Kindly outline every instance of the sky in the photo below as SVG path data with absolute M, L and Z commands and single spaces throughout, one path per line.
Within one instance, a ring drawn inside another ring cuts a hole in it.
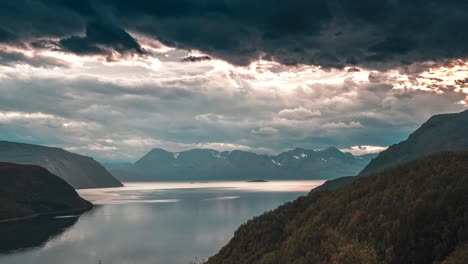
M 0 4 L 0 139 L 59 147 L 104 161 L 135 161 L 154 147 L 180 152 L 191 148 L 236 149 L 272 154 L 295 148 L 319 149 L 334 146 L 358 155 L 380 151 L 404 139 L 432 115 L 466 110 L 468 101 L 468 36 L 463 28 L 468 28 L 468 2 L 463 0 L 386 0 L 292 0 L 288 1 L 264 0 L 162 0 L 158 1 L 124 0 L 3 0 Z

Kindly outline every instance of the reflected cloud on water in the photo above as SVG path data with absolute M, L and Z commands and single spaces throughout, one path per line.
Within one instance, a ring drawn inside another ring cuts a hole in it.
M 9 246 L 11 250 L 22 248 L 18 253 L 0 254 L 0 263 L 11 264 L 37 263 L 42 264 L 65 263 L 69 264 L 100 263 L 122 264 L 126 263 L 145 264 L 181 264 L 188 263 L 196 258 L 206 258 L 214 254 L 229 241 L 237 227 L 251 218 L 307 193 L 311 189 L 323 182 L 308 181 L 307 182 L 257 183 L 219 183 L 131 183 L 122 188 L 83 190 L 79 191 L 82 196 L 98 205 L 78 218 L 53 219 L 46 227 L 20 227 L 15 231 L 1 236 L 2 243 Z M 24 234 L 24 243 L 12 243 L 3 238 L 12 236 L 17 232 Z M 273 189 L 267 192 L 265 184 Z M 37 242 L 26 245 L 29 240 Z M 41 235 L 46 229 L 48 235 Z

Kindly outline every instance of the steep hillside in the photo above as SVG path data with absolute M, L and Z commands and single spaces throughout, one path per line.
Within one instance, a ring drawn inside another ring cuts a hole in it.
M 369 156 L 358 157 L 348 153 L 344 153 L 335 148 L 329 148 L 322 150 L 308 150 L 298 148 L 275 156 L 258 154 L 239 150 L 219 152 L 211 149 L 194 149 L 182 152 L 174 153 L 161 149 L 154 149 L 128 168 L 117 168 L 111 169 L 112 173 L 121 180 L 128 181 L 184 180 L 240 180 L 263 179 L 330 179 L 346 174 L 358 173 L 370 160 Z
M 468 110 L 458 113 L 437 115 L 433 116 L 418 129 L 409 136 L 408 139 L 397 144 L 393 145 L 386 150 L 382 152 L 374 159 L 361 171 L 359 175 L 365 175 L 386 169 L 400 163 L 408 161 L 430 154 L 442 151 L 464 150 L 468 149 Z
M 115 187 L 123 186 L 120 182 L 111 175 L 108 171 L 92 158 L 83 156 L 69 152 L 59 148 L 54 148 L 42 146 L 4 141 L 0 141 L 0 162 L 8 162 L 26 164 L 33 164 L 41 166 L 45 168 L 52 173 L 58 176 L 66 181 L 75 188 L 92 188 Z
M 437 115 L 432 117 L 427 121 L 418 129 L 409 136 L 407 140 L 391 146 L 386 150 L 380 153 L 376 158 L 372 159 L 368 165 L 360 172 L 358 176 L 364 176 L 374 172 L 378 172 L 399 164 L 435 153 L 443 151 L 449 151 L 468 150 L 468 114 L 468 110 L 463 112 L 458 113 Z M 343 187 L 358 178 L 352 177 L 344 177 L 325 182 L 322 186 L 320 186 L 313 191 L 331 190 Z
M 89 202 L 81 198 L 73 188 L 63 180 L 48 171 L 40 166 L 8 163 L 1 162 L 0 165 L 0 221 L 10 219 L 28 217 L 38 215 L 79 213 L 89 209 L 93 206 Z
M 333 191 L 314 192 L 253 219 L 244 224 L 236 231 L 233 239 L 214 256 L 209 259 L 208 264 L 277 263 L 436 263 L 468 263 L 468 152 L 446 152 L 419 159 L 379 173 L 360 178 L 343 188 Z

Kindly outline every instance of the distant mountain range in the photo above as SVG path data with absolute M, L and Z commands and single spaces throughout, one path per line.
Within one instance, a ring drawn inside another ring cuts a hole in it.
M 166 181 L 229 180 L 276 179 L 330 179 L 345 175 L 356 175 L 376 154 L 357 156 L 348 153 L 344 153 L 334 147 L 321 150 L 308 150 L 300 148 L 281 153 L 275 156 L 269 155 L 262 155 L 250 152 L 238 150 L 221 152 L 211 149 L 194 149 L 176 153 L 157 148 L 152 150 L 132 165 L 127 166 L 119 165 L 107 165 L 112 174 L 122 181 Z
M 47 169 L 47 170 L 63 179 L 75 188 L 93 188 L 116 187 L 123 185 L 116 179 L 102 166 L 92 158 L 72 153 L 59 148 L 55 148 L 29 144 L 4 141 L 0 141 L 0 162 L 8 162 L 24 164 L 33 164 L 41 166 Z
M 35 217 L 47 215 L 76 214 L 91 209 L 92 205 L 87 201 L 81 198 L 73 188 L 62 179 L 52 174 L 44 168 L 36 165 L 31 165 L 8 163 L 0 162 L 0 223 L 6 220 Z
M 424 124 L 409 136 L 407 140 L 391 146 L 386 150 L 382 152 L 375 158 L 359 173 L 358 177 L 368 175 L 375 172 L 379 172 L 392 167 L 396 165 L 435 153 L 443 151 L 453 151 L 468 150 L 468 110 L 458 113 L 436 115 L 427 120 Z M 353 177 L 343 177 L 327 182 L 314 190 L 317 191 L 328 189 L 333 189 L 341 187 L 357 179 Z

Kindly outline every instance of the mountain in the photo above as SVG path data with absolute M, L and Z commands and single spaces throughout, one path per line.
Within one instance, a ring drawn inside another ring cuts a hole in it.
M 392 166 L 430 154 L 442 151 L 449 151 L 464 150 L 468 149 L 468 110 L 458 113 L 444 114 L 433 116 L 414 132 L 406 140 L 391 146 L 386 150 L 382 152 L 365 167 L 358 175 L 367 175 L 373 172 L 381 171 Z
M 62 179 L 52 174 L 44 168 L 36 165 L 31 165 L 8 163 L 0 162 L 0 222 L 18 218 L 27 218 L 42 215 L 54 215 L 79 213 L 88 210 L 92 207 L 91 203 L 81 198 L 73 188 Z
M 0 141 L 0 162 L 8 162 L 24 164 L 33 164 L 41 166 L 45 168 L 52 173 L 58 176 L 66 181 L 75 188 L 92 188 L 115 187 L 123 186 L 120 182 L 111 175 L 108 171 L 92 158 L 72 153 L 59 148 L 55 148 L 29 144 L 19 143 L 4 141 Z
M 391 146 L 386 150 L 382 152 L 375 158 L 360 172 L 358 176 L 365 176 L 375 172 L 379 172 L 396 165 L 434 153 L 445 151 L 449 151 L 468 150 L 468 114 L 468 110 L 458 113 L 435 115 L 428 120 L 419 128 L 409 136 L 407 140 Z M 353 177 L 344 177 L 325 182 L 326 183 L 313 190 L 316 191 L 339 188 L 357 179 Z
M 253 219 L 244 224 L 236 231 L 232 240 L 215 255 L 208 260 L 207 264 L 278 263 L 445 263 L 468 263 L 468 152 L 445 152 L 418 159 L 390 169 L 359 178 L 345 187 L 332 191 L 312 192 L 307 195 Z
M 131 162 L 100 162 L 103 167 L 109 170 L 111 169 L 115 169 L 126 168 L 133 165 L 132 164 Z
M 190 180 L 241 180 L 264 179 L 328 179 L 349 174 L 355 174 L 367 164 L 372 156 L 354 156 L 349 153 L 344 153 L 333 147 L 321 150 L 308 150 L 299 148 L 281 153 L 275 156 L 255 153 L 239 150 L 219 152 L 212 149 L 195 149 L 174 153 L 158 148 L 152 150 L 131 166 L 110 169 L 114 175 L 122 181 Z

